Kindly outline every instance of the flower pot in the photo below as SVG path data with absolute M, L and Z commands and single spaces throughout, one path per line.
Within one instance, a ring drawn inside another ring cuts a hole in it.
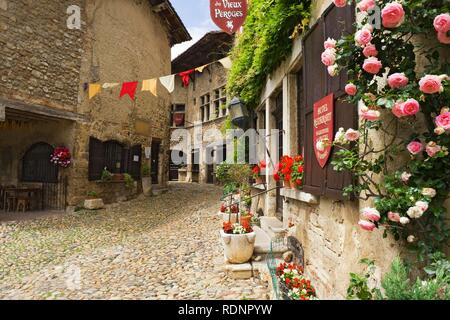
M 263 184 L 264 182 L 262 177 L 258 177 L 256 178 L 255 179 L 255 183 L 258 184 Z
M 152 184 L 151 177 L 142 177 L 142 182 L 143 194 L 145 195 L 149 195 L 151 194 L 151 190 Z
M 124 175 L 122 174 L 113 174 L 112 179 L 112 181 L 119 182 L 119 181 L 123 181 L 124 179 Z
M 97 210 L 102 209 L 104 208 L 104 204 L 103 200 L 99 198 L 94 198 L 96 199 L 86 199 L 84 202 L 84 208 L 88 210 Z
M 246 222 L 250 225 L 252 216 L 248 215 L 246 216 L 241 216 L 240 219 L 240 224 L 243 225 L 245 221 Z
M 256 232 L 252 232 L 247 234 L 227 234 L 222 230 L 220 231 L 222 242 L 224 246 L 225 257 L 228 263 L 237 264 L 245 263 L 249 261 L 253 255 L 256 236 Z

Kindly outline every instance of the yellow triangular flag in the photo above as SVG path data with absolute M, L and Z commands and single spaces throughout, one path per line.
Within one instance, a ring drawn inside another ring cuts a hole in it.
M 195 70 L 201 73 L 203 72 L 203 70 L 209 65 L 204 65 L 200 67 L 197 67 Z
M 99 84 L 89 84 L 89 99 L 91 99 L 97 95 L 101 90 L 101 85 Z
M 142 89 L 142 91 L 149 91 L 155 96 L 157 96 L 157 80 L 156 78 L 154 79 L 143 80 Z

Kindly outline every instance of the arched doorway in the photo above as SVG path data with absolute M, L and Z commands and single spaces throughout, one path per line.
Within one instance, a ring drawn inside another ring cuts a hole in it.
M 33 144 L 25 153 L 22 160 L 22 173 L 21 180 L 24 182 L 58 183 L 58 167 L 50 162 L 50 159 L 53 152 L 53 147 L 45 142 L 38 142 L 40 143 Z

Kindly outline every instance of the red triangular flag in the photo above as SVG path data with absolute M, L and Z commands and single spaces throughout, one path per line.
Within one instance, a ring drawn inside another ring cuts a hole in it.
M 137 89 L 138 81 L 134 81 L 136 82 L 124 82 L 120 93 L 120 98 L 124 96 L 125 95 L 129 95 L 132 100 L 134 100 L 135 96 L 135 93 Z
M 190 74 L 191 74 L 196 70 L 194 69 L 179 73 L 180 78 L 181 76 L 182 82 L 184 87 L 188 87 L 189 86 L 190 78 Z

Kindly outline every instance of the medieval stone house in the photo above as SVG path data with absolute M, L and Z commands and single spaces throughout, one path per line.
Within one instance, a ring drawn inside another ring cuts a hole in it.
M 180 77 L 176 79 L 175 91 L 172 96 L 172 114 L 171 123 L 172 131 L 181 128 L 187 129 L 193 145 L 185 145 L 186 139 L 179 145 L 176 140 L 172 142 L 172 152 L 184 155 L 185 159 L 185 165 L 170 164 L 170 180 L 189 182 L 214 183 L 215 179 L 214 171 L 219 159 L 224 159 L 226 155 L 226 145 L 220 132 L 228 113 L 227 104 L 227 96 L 225 87 L 227 79 L 227 70 L 221 63 L 217 61 L 226 57 L 233 43 L 233 37 L 224 32 L 215 31 L 207 33 L 204 37 L 175 59 L 172 63 L 172 73 L 179 73 L 206 65 L 204 69 L 197 70 L 190 75 L 189 85 L 185 88 Z M 215 130 L 215 134 L 205 134 L 209 130 Z M 194 147 L 194 138 L 200 143 Z
M 13 0 L 0 0 L 0 7 L 0 175 L 0 186 L 16 186 L 27 183 L 44 185 L 48 207 L 62 209 L 67 206 L 77 206 L 85 199 L 88 193 L 97 194 L 107 202 L 123 199 L 140 191 L 141 168 L 144 163 L 152 164 L 151 172 L 154 184 L 164 185 L 166 181 L 167 152 L 169 145 L 169 119 L 171 100 L 170 94 L 160 84 L 157 89 L 157 96 L 138 90 L 135 101 L 126 96 L 119 100 L 120 83 L 127 81 L 137 81 L 171 74 L 171 46 L 191 39 L 190 35 L 168 0 L 49 0 L 43 1 Z M 50 164 L 50 153 L 58 146 L 66 146 L 72 154 L 72 165 L 66 169 Z M 123 181 L 113 182 L 100 181 L 104 167 L 113 174 L 129 173 L 137 182 L 133 188 L 127 188 Z M 68 28 L 68 6 L 80 7 L 81 29 Z M 88 99 L 88 83 L 119 83 L 116 87 L 105 89 L 92 99 Z

